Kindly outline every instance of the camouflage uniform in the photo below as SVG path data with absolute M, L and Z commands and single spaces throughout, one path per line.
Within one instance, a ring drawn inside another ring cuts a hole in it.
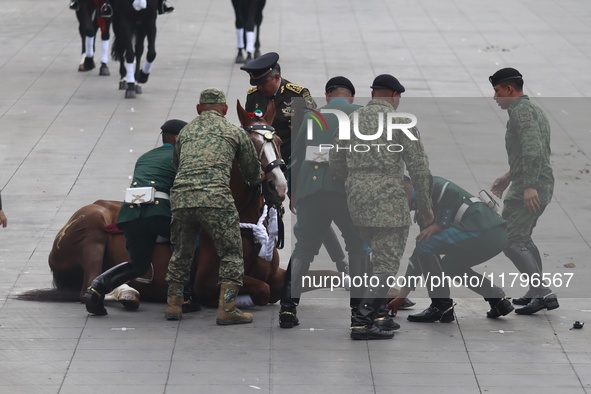
M 513 102 L 507 110 L 509 115 L 505 139 L 512 182 L 504 201 L 503 218 L 508 221 L 509 243 L 524 244 L 531 240 L 532 231 L 545 208 L 550 202 L 552 197 L 554 184 L 553 172 L 550 163 L 550 125 L 543 111 L 526 96 L 522 96 Z M 541 209 L 532 213 L 525 208 L 523 201 L 524 188 L 536 188 L 539 197 Z
M 187 283 L 197 234 L 200 226 L 211 236 L 221 261 L 220 266 L 220 283 L 231 283 L 241 287 L 244 269 L 238 214 L 235 207 L 230 187 L 230 172 L 233 162 L 236 158 L 245 181 L 254 184 L 261 182 L 261 166 L 252 143 L 244 131 L 230 122 L 216 111 L 206 110 L 182 130 L 176 143 L 173 161 L 178 170 L 171 193 L 172 210 L 171 241 L 177 245 L 170 262 L 166 278 L 168 282 Z
M 403 188 L 402 178 L 406 167 L 413 180 L 417 194 L 418 208 L 426 212 L 431 205 L 432 177 L 428 167 L 428 160 L 421 142 L 411 140 L 400 130 L 393 130 L 392 141 L 387 141 L 385 131 L 380 138 L 371 142 L 358 139 L 352 131 L 351 140 L 339 140 L 337 135 L 334 142 L 335 148 L 330 151 L 330 169 L 336 177 L 345 180 L 349 208 L 353 222 L 358 226 L 363 237 L 372 249 L 374 272 L 378 272 L 393 274 L 397 273 L 402 255 L 404 251 L 411 222 L 408 204 Z M 378 115 L 396 112 L 394 107 L 386 101 L 373 99 L 363 108 L 357 111 L 360 132 L 367 135 L 374 133 L 378 128 Z M 403 146 L 403 151 L 399 153 L 389 152 L 382 147 L 379 152 L 375 151 L 361 153 L 342 149 L 342 147 L 367 144 L 399 144 Z M 354 126 L 354 113 L 350 117 L 352 130 Z M 411 128 L 412 132 L 418 137 L 418 130 Z M 395 119 L 396 123 L 404 123 L 403 119 Z M 336 145 L 341 147 L 337 152 Z

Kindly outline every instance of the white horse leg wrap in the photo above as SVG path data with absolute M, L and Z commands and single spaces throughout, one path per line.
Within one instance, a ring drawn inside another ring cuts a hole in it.
M 101 53 L 100 62 L 106 64 L 108 63 L 109 49 L 109 40 L 102 40 L 101 43 Z
M 236 299 L 236 307 L 241 308 L 247 308 L 254 307 L 255 305 L 250 295 L 238 295 Z
M 247 31 L 246 34 L 246 50 L 247 52 L 252 54 L 254 51 L 254 32 L 251 32 Z
M 151 71 L 152 67 L 152 63 L 146 61 L 143 66 L 142 69 L 142 70 L 145 74 L 149 74 Z
M 86 57 L 93 57 L 94 55 L 94 37 L 86 37 L 85 41 Z
M 237 47 L 239 49 L 243 49 L 244 47 L 244 29 L 242 28 L 240 29 L 236 29 Z
M 136 63 L 126 63 L 126 71 L 127 69 L 126 79 L 127 83 L 134 83 L 136 82 L 135 77 L 135 69 L 134 64 Z

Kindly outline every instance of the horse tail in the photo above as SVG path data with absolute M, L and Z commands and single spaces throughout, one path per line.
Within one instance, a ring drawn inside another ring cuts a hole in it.
M 38 289 L 27 291 L 16 296 L 14 298 L 19 300 L 26 301 L 49 302 L 79 302 L 80 300 L 78 291 L 65 291 L 55 288 L 47 288 L 45 289 Z

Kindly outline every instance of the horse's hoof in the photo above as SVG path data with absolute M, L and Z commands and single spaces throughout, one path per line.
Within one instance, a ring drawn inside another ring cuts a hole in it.
M 99 71 L 99 75 L 102 76 L 110 76 L 110 72 L 108 67 L 107 64 L 103 63 L 102 62 Z
M 261 53 L 259 49 L 257 48 L 256 48 L 254 53 L 254 57 L 255 59 L 259 57 L 260 57 Z
M 95 68 L 95 63 L 92 57 L 85 57 L 84 61 L 82 65 L 84 68 L 83 72 L 84 71 L 89 71 Z
M 246 64 L 247 64 L 251 61 L 253 60 L 252 54 L 249 52 L 247 52 L 247 56 L 244 62 Z
M 144 73 L 143 70 L 139 70 L 137 77 L 136 75 L 137 82 L 142 84 L 147 83 L 149 77 L 149 73 Z
M 243 57 L 242 49 L 238 49 L 238 53 L 235 60 L 235 63 L 239 64 L 243 64 L 245 60 L 244 55 Z
M 125 98 L 127 99 L 132 98 L 136 98 L 136 93 L 135 88 L 131 88 L 133 89 L 127 89 L 125 93 Z
M 127 88 L 127 82 L 125 80 L 121 80 L 119 83 L 119 90 L 126 90 Z
M 135 92 L 138 94 L 142 94 L 142 89 L 141 85 L 137 84 L 136 84 L 135 88 Z
M 127 310 L 133 311 L 138 309 L 140 304 L 139 296 L 137 292 L 129 290 L 125 290 L 127 291 L 122 291 L 119 295 L 118 300 L 124 307 Z

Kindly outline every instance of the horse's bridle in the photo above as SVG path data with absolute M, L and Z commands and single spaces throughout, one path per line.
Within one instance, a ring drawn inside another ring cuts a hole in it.
M 258 134 L 263 137 L 263 146 L 259 154 L 259 161 L 262 161 L 262 156 L 264 152 L 264 144 L 271 143 L 277 158 L 271 162 L 270 161 L 264 170 L 265 175 L 269 173 L 279 166 L 284 173 L 286 170 L 286 166 L 284 161 L 280 157 L 279 149 L 276 144 L 274 140 L 275 133 L 275 129 L 270 125 L 258 124 L 247 126 L 244 128 L 249 134 L 253 132 Z

